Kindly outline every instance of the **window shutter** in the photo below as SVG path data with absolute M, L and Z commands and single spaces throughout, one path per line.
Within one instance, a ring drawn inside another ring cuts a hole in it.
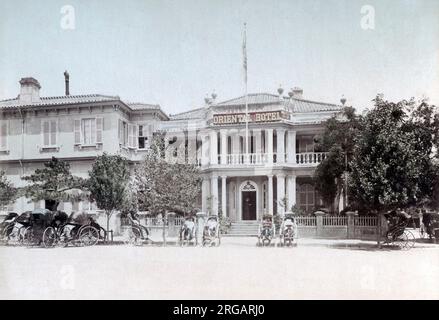
M 102 143 L 103 127 L 103 118 L 96 118 L 96 143 Z
M 119 143 L 121 143 L 122 136 L 121 131 L 122 126 L 121 121 L 122 120 L 118 119 L 118 135 Z
M 49 146 L 50 144 L 50 122 L 48 121 L 43 121 L 42 125 L 43 137 L 43 145 L 45 146 Z
M 124 146 L 128 146 L 129 144 L 129 126 L 126 122 L 122 123 L 124 124 Z
M 74 120 L 74 143 L 77 144 L 81 144 L 81 120 Z
M 7 148 L 7 128 L 8 130 L 7 123 L 5 122 L 0 122 L 0 150 L 6 150 Z
M 134 143 L 134 148 L 138 149 L 139 135 L 139 126 L 137 125 L 133 125 Z
M 52 120 L 51 122 L 50 120 L 50 145 L 57 145 L 57 122 L 56 120 Z

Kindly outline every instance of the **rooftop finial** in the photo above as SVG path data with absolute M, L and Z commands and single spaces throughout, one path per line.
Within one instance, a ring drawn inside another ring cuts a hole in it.
M 340 101 L 342 104 L 344 106 L 347 100 L 344 96 L 343 94 L 342 97 L 340 100 Z
M 284 90 L 280 84 L 279 87 L 277 91 L 278 91 L 279 95 L 279 96 L 283 96 L 282 95 L 284 91 Z

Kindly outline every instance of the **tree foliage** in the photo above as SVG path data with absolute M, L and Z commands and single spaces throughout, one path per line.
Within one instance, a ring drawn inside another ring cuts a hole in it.
M 197 200 L 200 192 L 200 177 L 198 168 L 194 165 L 190 164 L 175 162 L 166 162 L 163 150 L 165 147 L 163 143 L 163 137 L 157 135 L 151 143 L 151 147 L 141 164 L 139 164 L 135 171 L 135 181 L 138 193 L 139 208 L 152 214 L 164 214 L 167 212 L 175 212 L 179 214 L 195 213 Z
M 0 171 L 0 207 L 2 207 L 7 205 L 13 202 L 17 197 L 17 191 L 18 191 L 9 180 L 8 180 L 4 171 Z
M 363 120 L 361 133 L 356 140 L 353 157 L 350 165 L 352 169 L 350 181 L 350 195 L 355 201 L 359 208 L 371 209 L 380 212 L 397 207 L 419 206 L 428 203 L 433 204 L 437 179 L 438 166 L 434 158 L 433 147 L 438 147 L 439 119 L 434 112 L 434 107 L 429 105 L 424 101 L 417 105 L 414 100 L 408 101 L 404 100 L 396 103 L 386 101 L 378 96 L 374 101 L 376 106 L 366 114 Z
M 87 183 L 88 189 L 90 192 L 90 199 L 95 202 L 100 209 L 110 212 L 122 209 L 128 192 L 128 186 L 130 179 L 130 174 L 128 162 L 125 158 L 119 155 L 110 155 L 104 152 L 103 155 L 97 157 L 89 173 L 89 178 Z
M 341 119 L 336 116 L 329 119 L 326 123 L 324 132 L 317 144 L 317 148 L 328 152 L 326 158 L 320 163 L 315 172 L 314 178 L 316 188 L 323 199 L 326 205 L 332 205 L 334 198 L 337 205 L 342 192 L 345 178 L 344 173 L 349 172 L 351 169 L 349 164 L 352 158 L 356 138 L 359 133 L 361 125 L 361 117 L 355 114 L 355 109 L 351 107 L 345 107 L 343 111 Z
M 56 210 L 60 202 L 67 201 L 79 201 L 84 196 L 81 192 L 84 188 L 85 180 L 79 177 L 73 176 L 70 171 L 70 164 L 54 157 L 52 159 L 44 164 L 44 168 L 35 170 L 33 174 L 21 178 L 29 183 L 24 187 L 22 191 L 26 197 L 31 199 L 33 201 L 48 200 L 52 202 L 51 210 Z

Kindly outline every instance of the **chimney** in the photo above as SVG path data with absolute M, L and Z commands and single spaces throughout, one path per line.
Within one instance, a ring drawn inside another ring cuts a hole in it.
M 68 96 L 69 96 L 70 92 L 69 94 L 69 74 L 66 70 L 64 73 L 65 81 L 65 95 Z
M 31 77 L 25 77 L 27 78 L 22 78 L 19 82 L 21 86 L 20 91 L 19 98 L 19 102 L 22 103 L 28 103 L 39 102 L 40 100 L 40 96 L 39 91 L 41 87 L 39 83 L 35 78 Z
M 302 89 L 298 87 L 294 87 L 293 89 L 292 87 L 292 93 L 294 98 L 301 99 L 303 98 L 303 89 Z

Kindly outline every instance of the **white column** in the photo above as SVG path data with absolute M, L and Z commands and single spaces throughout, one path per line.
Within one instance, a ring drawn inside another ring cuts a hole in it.
M 281 128 L 282 129 L 276 129 L 277 133 L 277 163 L 284 163 L 285 161 L 285 129 Z
M 210 146 L 209 144 L 210 150 L 210 163 L 211 165 L 215 165 L 218 164 L 218 143 L 217 132 L 214 130 L 213 129 L 210 133 Z
M 227 164 L 227 131 L 225 130 L 221 130 L 221 164 Z
M 267 129 L 265 130 L 266 134 L 267 149 L 268 163 L 271 164 L 273 163 L 273 129 Z
M 255 153 L 262 153 L 262 131 L 258 129 L 254 131 L 255 135 Z
M 296 175 L 289 175 L 287 179 L 287 189 L 288 207 L 288 211 L 290 211 L 292 207 L 296 204 Z
M 201 137 L 201 143 L 202 141 L 201 150 L 201 163 L 203 167 L 209 163 L 209 158 L 207 154 L 208 149 L 208 137 L 206 134 L 202 134 Z
M 222 178 L 222 216 L 225 217 L 227 216 L 227 194 L 226 181 L 227 177 L 225 176 L 220 177 Z
M 218 215 L 218 176 L 212 176 L 211 181 L 211 206 L 212 204 L 211 213 L 213 215 Z
M 202 211 L 203 213 L 207 213 L 208 208 L 208 204 L 207 200 L 209 196 L 209 190 L 208 192 L 209 184 L 209 179 L 207 178 L 203 178 L 202 183 Z
M 269 214 L 273 215 L 273 175 L 268 175 L 268 181 L 267 185 L 268 191 L 268 214 Z
M 277 213 L 283 215 L 284 213 L 283 200 L 285 197 L 285 175 L 281 174 L 279 174 L 275 177 L 277 177 Z
M 289 130 L 288 132 L 287 143 L 287 162 L 290 163 L 296 163 L 296 131 L 292 130 Z

